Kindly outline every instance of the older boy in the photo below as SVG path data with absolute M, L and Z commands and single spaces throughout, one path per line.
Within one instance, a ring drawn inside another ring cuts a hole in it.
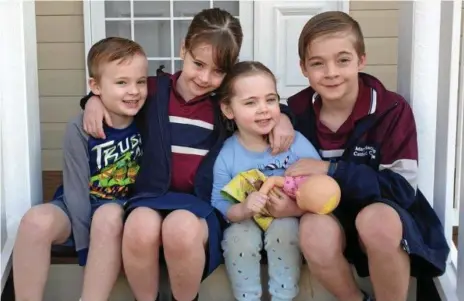
M 418 160 L 416 129 L 412 110 L 406 101 L 399 95 L 386 89 L 380 81 L 374 77 L 360 72 L 366 64 L 365 46 L 359 24 L 344 12 L 325 12 L 311 18 L 304 27 L 299 38 L 299 52 L 301 69 L 311 86 L 290 98 L 288 102 L 297 119 L 296 130 L 304 134 L 319 150 L 323 160 L 302 159 L 287 170 L 288 175 L 317 174 L 330 174 L 342 188 L 342 201 L 332 216 L 307 214 L 302 217 L 300 225 L 300 235 L 301 247 L 312 274 L 336 297 L 342 301 L 374 300 L 356 287 L 349 263 L 354 264 L 360 277 L 370 275 L 376 297 L 379 301 L 406 300 L 410 275 L 430 277 L 441 275 L 444 271 L 449 248 L 445 239 L 441 223 L 425 198 L 417 188 Z
M 121 267 L 121 246 L 123 205 L 138 171 L 138 161 L 141 155 L 141 138 L 133 118 L 143 105 L 147 95 L 147 86 L 146 82 L 148 67 L 146 56 L 140 45 L 130 40 L 119 38 L 107 38 L 93 45 L 88 55 L 89 85 L 93 93 L 100 96 L 113 121 L 112 127 L 104 126 L 106 139 L 96 139 L 87 135 L 83 129 L 82 113 L 68 123 L 64 139 L 63 153 L 64 159 L 63 171 L 64 193 L 48 204 L 41 204 L 30 209 L 22 219 L 14 249 L 13 260 L 14 279 L 16 299 L 20 301 L 42 300 L 50 259 L 51 245 L 60 244 L 74 245 L 78 254 L 80 266 L 86 264 L 82 297 L 82 301 L 95 300 L 107 301 Z

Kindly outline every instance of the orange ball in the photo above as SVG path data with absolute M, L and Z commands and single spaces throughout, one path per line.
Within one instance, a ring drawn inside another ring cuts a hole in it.
M 296 200 L 299 207 L 303 210 L 318 214 L 329 214 L 338 206 L 341 196 L 341 191 L 337 182 L 331 177 L 327 175 L 311 175 L 304 182 L 300 183 L 296 196 Z

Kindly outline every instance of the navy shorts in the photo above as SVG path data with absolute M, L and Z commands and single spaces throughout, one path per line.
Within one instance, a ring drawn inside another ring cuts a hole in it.
M 105 204 L 112 203 L 119 204 L 122 208 L 126 202 L 125 200 L 107 200 L 100 199 L 96 200 L 89 200 L 91 203 L 91 219 L 98 208 Z M 69 220 L 71 220 L 69 211 L 63 199 L 63 196 L 60 196 L 48 203 L 56 206 L 62 210 L 67 216 Z M 74 247 L 74 242 L 72 232 L 70 236 L 64 243 L 58 245 L 60 246 L 73 247 Z
M 403 227 L 403 238 L 399 243 L 401 248 L 409 254 L 411 265 L 411 276 L 416 277 L 436 277 L 443 274 L 448 247 L 445 238 L 440 234 L 441 229 L 430 228 L 426 228 L 417 223 L 411 214 L 394 202 L 384 199 L 378 202 L 380 202 L 390 206 L 397 211 L 401 220 Z M 339 206 L 333 213 L 340 223 L 345 232 L 346 242 L 345 256 L 350 263 L 354 265 L 360 277 L 369 277 L 368 257 L 360 245 L 360 239 L 355 224 L 356 217 L 362 208 L 349 208 Z M 442 241 L 430 243 L 430 238 L 442 237 Z M 419 202 L 415 202 L 414 206 L 420 206 Z M 429 219 L 426 223 L 434 224 Z M 428 236 L 421 233 L 426 232 Z

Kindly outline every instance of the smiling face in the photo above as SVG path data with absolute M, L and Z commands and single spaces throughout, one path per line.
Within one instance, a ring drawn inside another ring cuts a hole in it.
M 199 96 L 205 95 L 215 90 L 220 86 L 225 75 L 224 71 L 219 69 L 219 67 L 215 64 L 213 54 L 213 49 L 211 45 L 204 43 L 194 48 L 192 51 L 188 51 L 183 45 L 181 51 L 181 57 L 183 60 L 183 67 L 182 72 L 178 80 L 180 87 L 179 91 L 184 98 L 187 101 Z
M 134 116 L 139 112 L 145 101 L 147 96 L 147 84 L 148 62 L 145 56 L 140 54 L 136 54 L 131 57 L 126 58 L 104 63 L 99 66 L 99 75 L 98 79 L 90 78 L 90 86 L 94 94 L 99 95 L 104 105 L 110 113 L 121 117 Z
M 229 119 L 234 120 L 240 133 L 255 136 L 261 136 L 268 135 L 277 123 L 279 119 L 280 115 L 279 98 L 276 89 L 276 84 L 273 78 L 264 72 L 257 71 L 250 74 L 246 74 L 238 77 L 234 80 L 232 88 L 233 93 L 228 104 L 221 102 L 221 108 L 224 115 Z
M 327 35 L 323 35 L 313 40 L 306 49 L 306 53 L 304 61 L 299 62 L 303 74 L 308 79 L 311 86 L 324 100 L 329 101 L 342 100 L 350 96 L 351 91 L 357 91 L 358 81 L 358 72 L 362 70 L 365 66 L 366 59 L 364 55 L 359 56 L 354 46 L 356 39 L 353 34 L 348 31 Z

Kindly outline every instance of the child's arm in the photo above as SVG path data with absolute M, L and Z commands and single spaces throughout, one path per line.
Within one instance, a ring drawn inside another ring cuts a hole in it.
M 369 166 L 362 164 L 356 164 L 352 162 L 340 161 L 329 168 L 329 174 L 339 183 L 343 195 L 349 196 L 349 199 L 361 202 L 371 202 L 377 199 L 386 198 L 397 203 L 404 208 L 408 208 L 415 200 L 417 185 L 417 176 L 418 168 L 417 163 L 418 155 L 416 127 L 412 110 L 406 102 L 400 99 L 397 107 L 394 112 L 390 112 L 388 117 L 383 120 L 384 126 L 388 128 L 383 136 L 383 140 L 380 149 L 380 153 L 375 153 L 371 155 L 381 156 L 381 160 L 379 170 L 375 170 Z
M 84 112 L 84 130 L 90 135 L 96 138 L 106 138 L 103 128 L 103 120 L 110 126 L 112 126 L 112 121 L 110 116 L 103 104 L 99 95 L 95 95 L 91 90 L 88 95 L 84 96 L 80 101 L 80 106 Z M 145 112 L 146 112 L 150 97 L 156 93 L 156 77 L 148 77 L 147 79 L 148 97 L 144 104 L 136 116 L 137 124 L 143 136 L 145 129 Z
M 68 123 L 64 138 L 63 153 L 64 162 L 63 171 L 64 201 L 68 209 L 70 214 L 73 236 L 80 263 L 85 262 L 88 249 L 90 232 L 90 222 L 91 208 L 89 194 L 89 179 L 90 175 L 88 151 L 87 146 L 87 138 L 82 128 L 82 117 Z
M 232 179 L 231 173 L 229 171 L 229 166 L 226 159 L 227 155 L 226 154 L 228 150 L 223 148 L 216 160 L 213 171 L 214 179 L 213 181 L 212 198 L 211 200 L 212 206 L 219 210 L 228 221 L 235 222 L 241 221 L 252 217 L 253 213 L 247 210 L 245 202 L 241 203 L 233 204 L 227 200 L 221 195 L 221 191 Z
M 268 195 L 272 188 L 277 187 L 281 188 L 283 187 L 285 182 L 285 178 L 284 177 L 276 176 L 272 176 L 268 178 L 264 182 L 262 186 L 259 191 L 261 193 L 265 195 Z

